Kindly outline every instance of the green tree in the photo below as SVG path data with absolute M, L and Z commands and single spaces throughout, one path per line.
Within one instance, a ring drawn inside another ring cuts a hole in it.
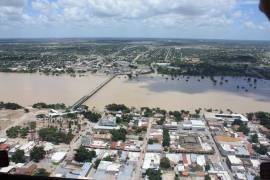
M 162 143 L 163 147 L 169 147 L 170 145 L 170 139 L 169 130 L 167 128 L 163 128 L 163 142 Z
M 38 168 L 34 174 L 34 176 L 48 176 L 51 174 L 45 170 L 47 169 L 41 168 L 39 170 Z
M 254 143 L 258 143 L 258 135 L 257 134 L 253 134 L 251 137 L 251 142 Z
M 43 159 L 44 159 L 46 152 L 45 152 L 43 147 L 39 146 L 37 146 L 33 148 L 30 152 L 30 159 L 34 161 L 34 162 L 38 162 Z
M 44 141 L 52 142 L 57 144 L 60 143 L 64 143 L 69 144 L 72 139 L 73 139 L 74 135 L 73 135 L 70 130 L 67 134 L 61 131 L 54 127 L 50 127 L 46 128 L 43 128 L 38 131 L 39 137 Z
M 110 157 L 112 156 L 107 156 L 103 158 L 103 161 L 111 161 L 112 163 L 113 159 Z
M 158 170 L 152 169 L 147 169 L 146 172 L 147 177 L 148 175 L 149 180 L 162 180 L 162 174 L 159 168 Z
M 209 171 L 210 170 L 210 166 L 211 165 L 207 164 L 205 166 L 205 171 Z
M 239 132 L 243 132 L 245 135 L 249 135 L 248 134 L 250 130 L 247 125 L 246 125 L 242 123 L 242 125 L 241 123 L 238 129 Z
M 94 169 L 97 169 L 101 161 L 101 159 L 97 159 L 94 164 Z
M 29 131 L 29 128 L 27 127 L 25 128 L 21 128 L 19 132 L 20 132 L 20 136 L 23 138 L 24 138 L 28 135 Z
M 94 122 L 99 122 L 97 121 L 101 118 L 101 114 L 95 112 L 89 111 L 83 113 L 84 117 L 88 119 L 89 121 Z
M 37 122 L 33 121 L 29 123 L 29 126 L 31 130 L 35 130 L 36 128 L 36 123 Z
M 21 127 L 19 126 L 14 126 L 16 127 L 12 127 L 7 130 L 6 131 L 6 135 L 10 138 L 14 138 L 18 137 L 19 132 Z
M 112 141 L 119 141 L 120 140 L 125 141 L 126 139 L 126 135 L 127 133 L 125 129 L 123 128 L 118 129 L 120 130 L 115 130 L 111 131 L 112 137 L 111 136 Z
M 208 175 L 206 175 L 205 178 L 205 180 L 211 180 L 211 177 Z
M 16 150 L 14 154 L 12 155 L 11 160 L 12 161 L 16 163 L 24 163 L 25 162 L 24 151 L 22 150 L 18 150 L 20 149 Z
M 76 150 L 76 155 L 75 153 L 74 159 L 79 162 L 91 162 L 94 157 L 96 156 L 96 152 L 94 151 L 90 151 L 84 147 L 82 145 L 80 148 Z
M 164 157 L 162 159 L 161 157 L 160 163 L 160 167 L 164 169 L 168 169 L 172 166 L 170 164 L 170 160 L 168 158 Z

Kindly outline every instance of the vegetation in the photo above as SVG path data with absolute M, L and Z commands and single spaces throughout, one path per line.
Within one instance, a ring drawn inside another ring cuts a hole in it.
M 43 147 L 39 146 L 39 147 L 37 146 L 33 148 L 30 152 L 30 159 L 34 161 L 34 162 L 38 162 L 43 159 L 44 159 L 46 152 L 45 152 Z
M 23 150 L 18 150 L 20 149 L 16 150 L 14 154 L 12 155 L 11 160 L 12 161 L 16 163 L 24 163 L 25 162 L 25 158 L 24 155 L 25 155 Z
M 165 121 L 165 117 L 161 117 L 160 120 L 157 121 L 158 126 L 159 125 L 163 125 Z
M 205 171 L 209 171 L 210 170 L 210 166 L 211 165 L 207 164 L 205 166 Z
M 84 117 L 88 119 L 90 121 L 96 123 L 94 122 L 99 122 L 97 121 L 101 118 L 101 114 L 95 112 L 89 111 L 83 113 Z
M 258 135 L 257 134 L 253 134 L 251 137 L 251 142 L 254 143 L 258 143 Z
M 120 111 L 125 113 L 129 113 L 130 111 L 130 109 L 126 106 L 123 104 L 109 104 L 108 106 L 107 104 L 105 108 L 109 111 Z
M 145 117 L 149 117 L 153 116 L 153 112 L 152 109 L 151 109 L 147 107 L 143 107 L 142 106 L 141 111 L 143 111 L 143 116 Z
M 38 168 L 34 174 L 34 176 L 46 176 L 46 177 L 50 175 L 50 173 L 45 170 L 47 169 L 41 168 L 39 170 Z
M 66 105 L 62 103 L 60 104 L 61 103 L 53 104 L 48 104 L 40 102 L 40 103 L 33 104 L 32 106 L 33 108 L 42 109 L 57 109 L 55 110 L 61 109 L 65 109 L 66 107 Z
M 245 135 L 249 135 L 248 134 L 250 130 L 246 124 L 241 124 L 239 128 L 238 129 L 239 132 L 243 132 Z
M 43 128 L 38 131 L 39 137 L 42 139 L 40 140 L 51 142 L 56 144 L 60 143 L 64 143 L 69 144 L 72 139 L 73 139 L 74 135 L 70 132 L 67 133 L 67 134 L 61 131 L 54 127 L 49 127 L 47 128 Z
M 23 107 L 15 103 L 13 103 L 7 102 L 9 103 L 0 102 L 0 109 L 6 109 L 13 110 L 17 110 L 22 108 Z
M 173 115 L 174 116 L 176 121 L 178 122 L 183 120 L 182 115 L 182 113 L 178 111 L 171 111 L 170 110 L 169 115 Z
M 268 149 L 267 148 L 266 146 L 260 145 L 261 146 L 254 145 L 253 148 L 258 154 L 265 155 L 266 154 Z
M 163 147 L 169 147 L 170 145 L 170 139 L 169 130 L 167 128 L 163 128 L 163 142 L 162 143 Z
M 206 175 L 205 178 L 205 180 L 211 180 L 211 177 L 208 175 Z
M 95 168 L 93 169 L 97 169 L 101 161 L 101 159 L 97 159 L 95 162 L 93 167 Z
M 120 130 L 114 130 L 111 132 L 112 136 L 112 141 L 119 141 L 120 140 L 125 141 L 126 139 L 126 135 L 127 133 L 125 129 L 123 128 L 118 129 Z
M 6 131 L 6 135 L 10 138 L 17 138 L 20 134 L 20 137 L 25 138 L 28 134 L 29 133 L 29 129 L 28 127 L 22 128 L 20 127 L 22 126 L 14 126 L 16 127 L 12 127 L 7 130 Z
M 107 156 L 105 157 L 101 160 L 106 161 L 111 161 L 112 163 L 113 159 L 110 157 L 112 156 Z
M 96 157 L 96 152 L 94 151 L 90 151 L 82 146 L 80 148 L 76 150 L 76 155 L 75 153 L 74 159 L 79 162 L 91 162 L 94 157 Z
M 160 167 L 163 169 L 169 169 L 171 167 L 170 162 L 170 160 L 168 158 L 164 157 L 162 159 L 161 157 L 160 163 Z
M 162 180 L 162 174 L 160 169 L 157 170 L 153 169 L 147 169 L 146 172 L 147 177 L 148 175 L 149 180 Z
M 260 120 L 260 124 L 269 129 L 270 129 L 270 113 L 264 112 L 256 112 L 255 115 L 258 120 Z

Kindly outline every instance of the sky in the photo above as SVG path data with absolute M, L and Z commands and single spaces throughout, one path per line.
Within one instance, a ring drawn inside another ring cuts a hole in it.
M 259 11 L 258 6 L 259 0 L 0 0 L 0 38 L 21 38 L 88 37 L 117 37 L 126 38 L 130 37 L 135 38 L 140 37 L 153 38 L 221 39 L 260 40 L 270 40 L 270 23 L 264 15 Z

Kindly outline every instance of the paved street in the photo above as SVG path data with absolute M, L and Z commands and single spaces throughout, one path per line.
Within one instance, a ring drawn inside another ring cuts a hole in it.
M 139 161 L 138 160 L 137 165 L 134 173 L 133 180 L 137 180 L 141 179 L 141 175 L 143 162 L 144 161 L 145 153 L 147 149 L 149 134 L 150 136 L 150 131 L 152 124 L 153 119 L 151 118 L 150 117 L 147 130 L 146 135 L 144 138 L 144 140 L 143 145 L 141 149 Z

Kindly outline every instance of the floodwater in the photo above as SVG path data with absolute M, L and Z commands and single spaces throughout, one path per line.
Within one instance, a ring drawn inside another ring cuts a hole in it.
M 239 112 L 270 111 L 270 81 L 258 79 L 255 84 L 252 78 L 250 82 L 245 78 L 241 78 L 225 77 L 222 81 L 220 77 L 214 77 L 217 81 L 216 85 L 208 78 L 201 79 L 201 77 L 190 77 L 187 82 L 187 77 L 178 77 L 173 80 L 169 77 L 167 78 L 157 75 L 141 75 L 138 77 L 130 80 L 125 76 L 119 76 L 114 79 L 88 100 L 85 104 L 92 108 L 99 110 L 103 110 L 104 106 L 111 103 L 120 103 L 128 106 L 141 107 L 159 107 L 168 110 L 188 110 L 192 111 L 198 108 L 209 108 L 226 110 L 230 109 L 235 112 Z M 83 77 L 72 77 L 68 75 L 54 76 L 49 76 L 37 74 L 9 73 L 0 73 L 0 101 L 9 102 L 14 102 L 26 106 L 39 102 L 52 103 L 64 103 L 70 106 L 83 96 L 87 94 L 96 87 L 108 78 L 108 76 L 95 74 L 89 74 Z M 222 86 L 219 81 L 223 82 Z
M 101 83 L 107 79 L 107 77 L 103 75 L 91 75 L 80 77 L 79 76 L 73 77 L 67 75 L 53 76 L 49 76 L 37 74 L 19 73 L 0 73 L 0 101 L 7 102 L 13 102 L 25 106 L 31 105 L 38 102 L 53 103 L 64 103 L 67 105 L 71 105 L 83 96 L 87 94 Z
M 124 76 L 118 77 L 113 80 L 94 96 L 89 100 L 85 104 L 91 108 L 95 108 L 99 110 L 102 110 L 106 104 L 113 103 L 120 103 L 136 107 L 159 107 L 168 110 L 188 110 L 192 111 L 198 108 L 206 108 L 221 109 L 225 111 L 229 109 L 235 112 L 239 112 L 270 111 L 270 81 L 264 80 L 259 80 L 259 78 L 255 84 L 253 78 L 249 83 L 247 78 L 240 78 L 226 77 L 222 80 L 223 84 L 220 86 L 221 77 L 214 77 L 217 81 L 216 85 L 208 78 L 201 79 L 200 77 L 190 77 L 187 82 L 187 77 L 174 78 L 173 81 L 169 76 L 167 81 L 165 77 L 153 75 L 146 75 L 130 80 Z

